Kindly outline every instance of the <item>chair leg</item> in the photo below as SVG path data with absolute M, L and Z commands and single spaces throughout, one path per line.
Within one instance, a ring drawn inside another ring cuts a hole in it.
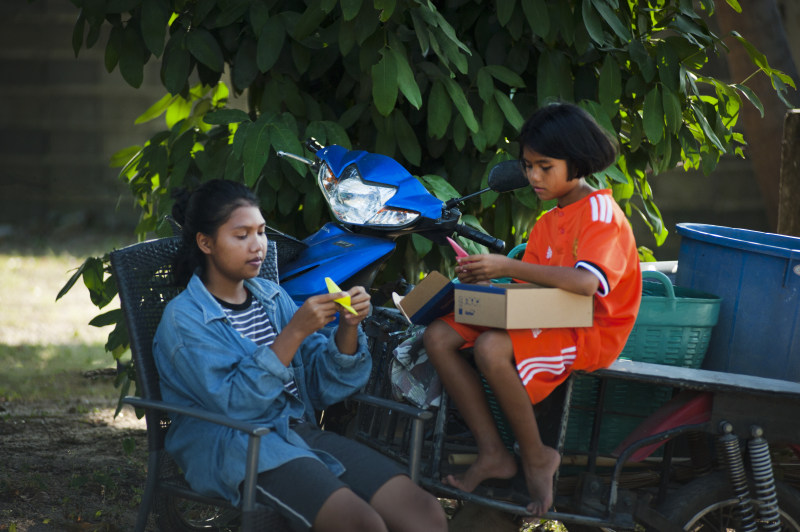
M 148 458 L 148 470 L 144 492 L 142 496 L 142 501 L 140 505 L 134 532 L 144 532 L 146 528 L 147 522 L 152 509 L 159 472 L 159 451 L 150 451 Z

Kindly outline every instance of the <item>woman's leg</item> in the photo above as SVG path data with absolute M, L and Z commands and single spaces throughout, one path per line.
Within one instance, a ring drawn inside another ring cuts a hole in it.
M 521 381 L 515 365 L 512 342 L 507 332 L 500 330 L 490 330 L 479 337 L 475 344 L 475 357 L 476 365 L 486 379 L 494 393 L 513 431 L 519 445 L 526 482 L 532 501 L 528 506 L 528 510 L 535 515 L 541 515 L 553 505 L 553 478 L 560 463 L 560 456 L 557 450 L 547 446 L 542 443 L 530 398 Z
M 373 496 L 370 503 L 380 515 L 390 531 L 395 532 L 445 532 L 447 528 L 447 518 L 441 505 L 435 497 L 412 482 L 408 476 L 400 475 L 394 477 L 385 483 Z
M 303 531 L 310 530 L 329 532 L 374 531 L 383 532 L 387 530 L 380 515 L 361 497 L 354 492 L 319 460 L 306 457 L 301 457 L 290 461 L 276 468 L 259 474 L 256 495 L 259 503 L 272 506 L 284 516 L 293 530 Z
M 350 488 L 336 492 L 323 504 L 313 530 L 324 530 L 332 516 L 337 520 L 358 519 L 357 523 L 348 524 L 355 531 L 358 523 L 369 523 L 364 514 L 365 506 L 381 520 L 385 527 L 374 529 L 409 532 L 422 531 L 445 532 L 447 525 L 446 516 L 437 499 L 412 482 L 403 467 L 375 450 L 362 444 L 334 433 L 314 429 L 310 431 L 301 431 L 311 448 L 325 451 L 338 459 L 346 469 L 337 480 Z M 353 516 L 339 517 L 338 512 L 353 512 Z M 356 497 L 365 504 L 357 504 L 349 495 Z
M 478 451 L 478 457 L 463 476 L 457 477 L 450 475 L 444 480 L 449 484 L 470 493 L 483 481 L 489 478 L 511 478 L 517 471 L 516 460 L 504 446 L 490 412 L 478 374 L 459 352 L 459 348 L 464 344 L 464 340 L 449 324 L 437 319 L 425 330 L 424 343 L 429 358 L 433 364 L 447 392 L 454 402 L 476 440 Z

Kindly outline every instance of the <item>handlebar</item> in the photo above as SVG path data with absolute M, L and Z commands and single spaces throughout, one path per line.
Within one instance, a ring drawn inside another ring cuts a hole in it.
M 492 251 L 497 252 L 502 252 L 505 247 L 505 242 L 492 236 L 460 223 L 455 226 L 455 232 L 459 235 L 469 239 L 488 248 Z

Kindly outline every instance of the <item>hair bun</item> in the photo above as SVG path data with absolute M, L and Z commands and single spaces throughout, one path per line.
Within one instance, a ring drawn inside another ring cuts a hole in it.
M 191 193 L 186 187 L 182 187 L 173 190 L 171 195 L 174 201 L 172 208 L 172 216 L 180 225 L 184 225 L 185 223 L 186 212 L 191 194 Z

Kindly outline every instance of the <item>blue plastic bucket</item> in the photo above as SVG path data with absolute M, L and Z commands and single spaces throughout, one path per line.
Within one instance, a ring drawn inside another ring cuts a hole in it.
M 741 229 L 699 224 L 678 224 L 677 231 L 682 237 L 679 254 L 676 284 L 714 294 L 721 298 L 719 320 L 712 333 L 707 354 L 702 367 L 708 369 L 794 381 L 800 381 L 800 238 Z

